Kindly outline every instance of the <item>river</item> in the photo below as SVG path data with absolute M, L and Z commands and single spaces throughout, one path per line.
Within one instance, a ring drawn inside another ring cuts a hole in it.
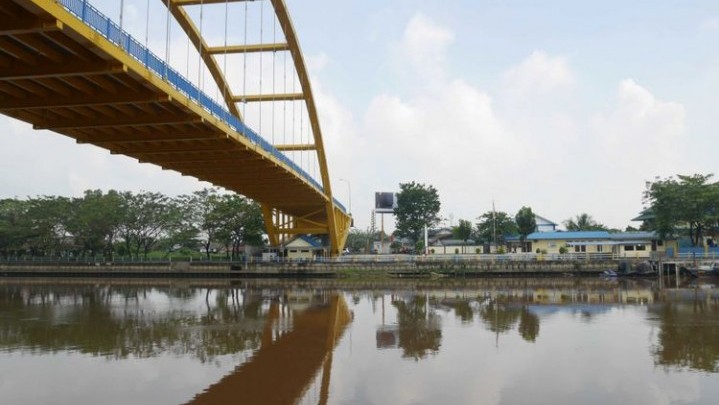
M 719 396 L 719 293 L 712 279 L 663 289 L 656 280 L 610 280 L 575 278 L 513 278 L 476 280 L 342 281 L 112 280 L 0 279 L 0 404 L 512 404 L 549 403 L 714 404 Z

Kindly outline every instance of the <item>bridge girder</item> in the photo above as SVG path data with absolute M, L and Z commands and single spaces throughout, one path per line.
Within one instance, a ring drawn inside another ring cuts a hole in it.
M 221 52 L 291 52 L 302 93 L 253 96 L 253 100 L 298 99 L 306 104 L 314 139 L 313 145 L 283 145 L 284 150 L 315 150 L 320 170 L 322 189 L 317 188 L 290 165 L 261 147 L 243 134 L 239 133 L 148 68 L 145 64 L 71 13 L 56 0 L 4 0 L 0 17 L 0 113 L 31 123 L 36 129 L 49 129 L 75 139 L 80 143 L 90 143 L 111 151 L 206 180 L 255 199 L 270 211 L 295 220 L 296 226 L 290 227 L 269 223 L 268 228 L 291 234 L 304 230 L 322 230 L 329 235 L 331 255 L 339 253 L 343 247 L 350 220 L 348 215 L 336 205 L 333 198 L 320 127 L 305 64 L 284 1 L 270 0 L 287 42 L 221 49 L 210 48 L 182 8 L 194 4 L 225 3 L 226 0 L 206 0 L 202 1 L 170 0 L 170 10 L 195 46 L 223 95 L 229 111 L 242 120 L 224 74 L 212 55 Z M 199 168 L 210 163 L 219 155 L 235 158 L 235 167 L 251 168 L 261 175 L 252 176 L 227 172 L 234 165 L 216 164 L 219 172 L 204 172 Z M 301 196 L 302 201 L 294 201 L 292 196 Z M 308 227 L 307 220 L 315 221 Z

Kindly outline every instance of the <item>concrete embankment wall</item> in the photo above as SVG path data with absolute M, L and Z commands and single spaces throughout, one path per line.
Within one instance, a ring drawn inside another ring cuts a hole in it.
M 608 269 L 616 268 L 617 263 L 612 261 L 481 261 L 467 262 L 448 260 L 444 261 L 384 262 L 380 261 L 350 262 L 243 263 L 199 262 L 111 263 L 80 264 L 76 263 L 24 263 L 0 264 L 0 276 L 118 276 L 201 277 L 263 277 L 301 276 L 330 277 L 350 274 L 357 275 L 386 275 L 400 277 L 439 275 L 471 277 L 511 275 L 561 275 L 565 274 L 582 275 L 593 275 Z

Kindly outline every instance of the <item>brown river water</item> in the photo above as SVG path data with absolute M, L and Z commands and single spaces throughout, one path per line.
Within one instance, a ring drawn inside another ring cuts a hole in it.
M 719 279 L 680 284 L 656 280 L 546 279 L 518 279 L 344 282 L 336 281 L 114 280 L 0 279 L 0 404 L 537 404 L 717 404 L 719 393 Z

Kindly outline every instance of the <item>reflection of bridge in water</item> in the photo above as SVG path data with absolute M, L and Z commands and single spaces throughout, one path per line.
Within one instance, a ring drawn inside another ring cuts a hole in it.
M 294 311 L 286 307 L 282 308 L 277 300 L 272 302 L 261 340 L 261 345 L 252 358 L 190 401 L 189 404 L 292 404 L 302 397 L 321 370 L 320 395 L 318 403 L 326 405 L 329 394 L 329 385 L 332 366 L 332 355 L 335 346 L 351 319 L 351 315 L 342 296 L 332 295 L 319 305 L 313 303 L 305 309 Z M 287 316 L 292 325 L 289 331 L 283 332 L 275 327 Z
M 253 2 L 234 0 L 163 0 L 152 5 L 162 9 L 163 18 L 153 15 L 152 27 L 163 25 L 164 37 L 149 41 L 151 5 L 148 1 L 146 15 L 135 20 L 146 21 L 145 43 L 138 41 L 85 0 L 1 0 L 0 5 L 0 113 L 32 124 L 35 129 L 45 129 L 130 157 L 209 182 L 251 198 L 261 204 L 270 241 L 274 246 L 293 235 L 304 234 L 326 235 L 331 255 L 342 251 L 352 220 L 342 205 L 333 198 L 317 110 L 298 40 L 283 0 Z M 182 42 L 187 41 L 187 69 L 169 65 L 184 57 L 171 56 L 173 35 Z M 224 16 L 224 44 L 209 42 L 217 34 L 217 21 L 203 21 L 203 13 Z M 261 26 L 257 43 L 247 43 L 247 26 Z M 244 29 L 244 44 L 227 43 L 238 35 Z M 149 50 L 149 45 L 164 43 L 164 49 Z M 261 8 L 258 14 L 247 13 L 248 7 Z M 191 64 L 198 73 L 189 79 Z M 246 18 L 235 18 L 244 7 Z M 259 60 L 259 73 L 255 73 L 254 60 Z M 261 34 L 263 25 L 273 36 Z M 247 69 L 248 58 L 253 65 Z

